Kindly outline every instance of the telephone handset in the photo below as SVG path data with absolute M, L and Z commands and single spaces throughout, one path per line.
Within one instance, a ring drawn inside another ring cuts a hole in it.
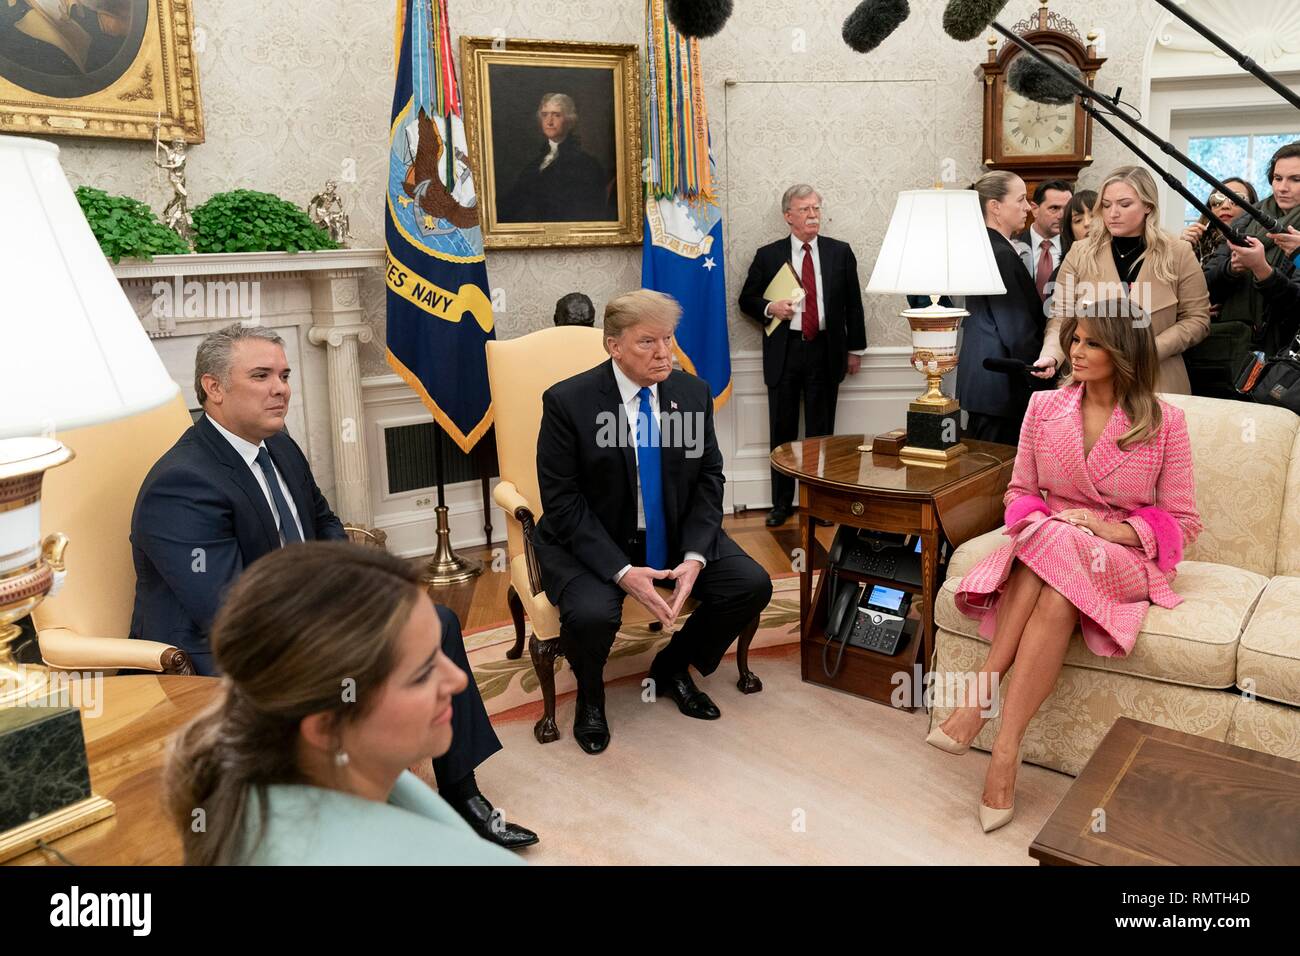
M 864 592 L 863 588 L 849 581 L 840 582 L 832 578 L 832 598 L 827 620 L 826 633 L 827 641 L 823 648 L 822 662 L 823 670 L 828 678 L 834 678 L 840 669 L 845 648 L 857 617 L 858 605 Z M 828 660 L 830 647 L 838 641 L 839 649 L 833 668 Z
M 829 613 L 826 629 L 826 639 L 833 641 L 843 641 L 851 630 L 853 625 L 855 612 L 863 592 L 862 588 L 853 585 L 846 581 L 840 588 Z

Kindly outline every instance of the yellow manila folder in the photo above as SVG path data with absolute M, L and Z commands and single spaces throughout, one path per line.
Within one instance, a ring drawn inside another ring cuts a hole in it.
M 771 302 L 787 299 L 793 300 L 796 305 L 802 302 L 804 291 L 790 264 L 785 262 L 764 291 L 764 298 Z M 765 334 L 771 335 L 784 320 L 777 318 L 773 318 L 765 330 Z

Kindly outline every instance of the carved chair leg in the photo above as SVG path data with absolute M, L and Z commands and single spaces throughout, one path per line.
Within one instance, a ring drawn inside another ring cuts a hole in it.
M 515 660 L 521 657 L 525 639 L 524 609 L 520 598 L 513 584 L 508 587 L 507 596 L 507 601 L 516 632 L 516 641 L 514 645 L 506 654 L 507 659 Z
M 556 740 L 560 737 L 555 719 L 556 705 L 554 671 L 555 659 L 559 652 L 559 639 L 539 641 L 535 634 L 530 637 L 529 646 L 530 655 L 543 695 L 544 713 L 534 726 L 534 736 L 539 743 L 545 744 Z
M 760 617 L 756 615 L 740 634 L 737 643 L 737 663 L 739 674 L 737 686 L 742 693 L 749 694 L 760 692 L 763 688 L 761 680 L 748 668 L 748 652 L 759 625 Z

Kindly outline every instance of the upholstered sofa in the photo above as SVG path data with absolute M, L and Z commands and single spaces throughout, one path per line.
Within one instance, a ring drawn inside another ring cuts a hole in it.
M 1178 565 L 1173 588 L 1185 600 L 1174 610 L 1152 606 L 1132 654 L 1126 658 L 1099 658 L 1086 649 L 1075 631 L 1058 684 L 1027 729 L 1024 756 L 1028 762 L 1077 775 L 1116 719 L 1124 716 L 1300 761 L 1300 418 L 1288 410 L 1206 398 L 1165 395 L 1165 399 L 1185 411 L 1193 455 L 1197 504 L 1205 528 Z M 1001 528 L 966 542 L 953 553 L 936 605 L 935 672 L 940 675 L 977 670 L 989 646 L 977 637 L 977 623 L 957 610 L 953 595 L 965 572 L 1007 540 Z M 996 718 L 985 725 L 973 746 L 989 750 L 999 728 Z M 951 708 L 939 694 L 932 710 L 932 725 L 945 719 Z

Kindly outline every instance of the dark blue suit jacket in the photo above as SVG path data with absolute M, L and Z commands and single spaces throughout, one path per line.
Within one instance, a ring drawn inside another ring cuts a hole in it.
M 1032 392 L 1054 387 L 1054 382 L 1032 378 L 1024 373 L 1009 374 L 985 370 L 982 362 L 987 358 L 1012 358 L 1032 363 L 1037 360 L 1044 341 L 1046 316 L 1034 282 L 1010 241 L 993 229 L 987 229 L 989 239 L 1006 293 L 998 296 L 966 296 L 965 307 L 970 314 L 962 323 L 962 336 L 955 392 L 961 406 L 969 412 L 1014 419 L 1018 425 L 1023 420 Z
M 637 478 L 635 454 L 629 442 L 612 443 L 602 438 L 602 421 L 617 422 L 622 401 L 610 359 L 602 364 L 551 386 L 543 395 L 543 412 L 536 448 L 537 472 L 543 510 L 533 541 L 547 595 L 556 605 L 569 582 L 586 571 L 608 582 L 632 559 L 637 531 Z M 658 387 L 660 412 L 679 412 L 683 430 L 674 442 L 665 433 L 660 453 L 670 568 L 679 563 L 685 551 L 697 551 L 708 561 L 744 553 L 722 530 L 723 459 L 715 440 L 712 398 L 706 381 L 676 369 Z M 684 431 L 689 416 L 691 432 Z
M 817 239 L 823 287 L 822 294 L 830 360 L 830 380 L 837 385 L 847 376 L 847 352 L 867 349 L 864 308 L 855 255 L 848 243 L 821 234 Z M 768 302 L 762 295 L 783 264 L 790 263 L 793 269 L 791 240 L 788 235 L 757 250 L 739 297 L 739 309 L 765 329 L 770 320 L 763 315 Z M 762 347 L 765 384 L 772 389 L 780 382 L 785 360 L 787 335 L 774 333 L 762 336 Z
M 281 545 L 277 526 L 269 503 L 245 461 L 204 415 L 155 463 L 142 484 L 132 516 L 131 541 L 137 584 L 130 636 L 174 645 L 188 652 L 199 675 L 216 673 L 207 637 L 226 590 L 247 565 Z M 314 481 L 308 461 L 293 439 L 284 431 L 265 440 L 269 454 L 293 498 L 306 540 L 347 538 L 341 522 L 334 514 Z

